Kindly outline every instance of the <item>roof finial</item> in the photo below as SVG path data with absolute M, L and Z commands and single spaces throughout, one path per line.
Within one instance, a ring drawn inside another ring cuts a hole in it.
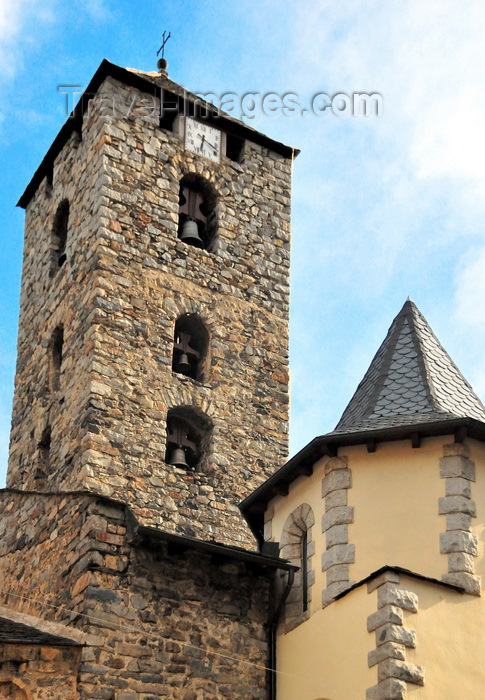
M 168 33 L 168 36 L 166 36 L 166 31 L 164 31 L 162 37 L 162 44 L 160 48 L 157 52 L 157 57 L 161 51 L 161 56 L 157 62 L 157 66 L 161 74 L 166 74 L 168 66 L 168 61 L 164 58 L 164 54 L 165 46 L 168 40 L 171 36 L 171 33 Z

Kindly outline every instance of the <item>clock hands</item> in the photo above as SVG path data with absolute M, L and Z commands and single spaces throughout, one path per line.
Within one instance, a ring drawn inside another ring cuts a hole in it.
M 209 147 L 211 147 L 214 153 L 217 154 L 217 149 L 213 144 L 206 140 L 205 135 L 198 134 L 201 139 L 201 147 L 203 148 L 205 142 Z

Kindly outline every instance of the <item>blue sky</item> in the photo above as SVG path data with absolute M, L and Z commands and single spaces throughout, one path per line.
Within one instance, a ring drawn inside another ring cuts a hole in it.
M 294 164 L 291 335 L 291 452 L 333 428 L 397 312 L 409 294 L 428 319 L 441 341 L 482 398 L 485 394 L 485 257 L 484 215 L 485 109 L 485 47 L 482 34 L 485 18 L 483 0 L 409 0 L 383 4 L 382 0 L 302 0 L 296 4 L 277 0 L 167 0 L 163 2 L 115 0 L 3 0 L 0 9 L 0 161 L 2 165 L 0 291 L 0 482 L 5 471 L 13 384 L 24 212 L 14 206 L 65 118 L 65 97 L 58 92 L 58 85 L 87 83 L 103 58 L 125 67 L 153 70 L 163 30 L 173 33 L 167 48 L 170 78 L 200 93 L 294 92 L 307 104 L 315 93 L 380 93 L 385 101 L 383 117 L 262 117 L 251 125 L 303 151 Z

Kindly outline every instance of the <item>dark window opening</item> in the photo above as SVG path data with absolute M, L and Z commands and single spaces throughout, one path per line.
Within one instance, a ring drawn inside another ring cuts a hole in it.
M 68 229 L 69 211 L 69 204 L 68 200 L 63 200 L 60 204 L 58 208 L 54 219 L 54 223 L 52 231 L 51 252 L 51 277 L 63 266 L 66 261 L 66 246 Z
M 185 419 L 175 417 L 168 420 L 167 437 L 166 463 L 190 471 L 195 471 L 200 458 L 200 448 L 198 435 L 193 427 Z
M 209 335 L 204 325 L 197 314 L 185 314 L 176 321 L 175 327 L 173 351 L 172 364 L 172 371 L 192 378 L 201 381 L 204 379 L 204 367 L 208 349 L 209 341 Z
M 215 236 L 217 231 L 217 197 L 214 190 L 208 181 L 197 175 L 191 174 L 184 177 L 180 183 L 179 204 L 179 214 L 178 237 L 185 243 L 195 247 L 212 251 L 214 247 Z
M 228 133 L 226 136 L 226 156 L 230 159 L 238 163 L 241 163 L 243 159 L 244 153 L 245 140 L 239 137 Z
M 36 478 L 41 478 L 45 477 L 49 469 L 50 463 L 51 437 L 51 428 L 49 424 L 44 429 L 42 433 L 41 438 L 38 444 L 39 452 L 39 467 L 36 473 Z
M 302 608 L 304 613 L 308 608 L 308 534 L 306 530 L 302 535 L 301 546 L 301 562 L 302 584 Z
M 50 389 L 57 392 L 60 388 L 61 369 L 63 354 L 64 330 L 62 326 L 55 327 L 50 344 Z
M 172 132 L 174 128 L 174 124 L 175 120 L 178 115 L 178 109 L 174 106 L 168 106 L 163 108 L 161 112 L 159 124 L 160 128 L 167 130 Z
M 210 437 L 210 427 L 206 418 L 199 415 L 190 407 L 179 407 L 169 411 L 167 419 L 167 439 L 165 460 L 167 464 L 192 472 L 198 469 L 207 450 Z
M 53 184 L 53 168 L 52 166 L 47 169 L 46 175 L 46 179 L 47 191 L 49 195 L 50 196 L 52 192 Z

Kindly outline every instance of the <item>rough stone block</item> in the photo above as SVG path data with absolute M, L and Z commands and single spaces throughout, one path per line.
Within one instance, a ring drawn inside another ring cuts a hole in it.
M 394 584 L 386 583 L 377 589 L 378 608 L 381 608 L 387 605 L 393 605 L 408 611 L 417 612 L 418 608 L 418 596 L 413 592 L 398 588 Z
M 394 659 L 388 659 L 379 664 L 378 669 L 378 678 L 380 682 L 388 678 L 391 678 L 421 686 L 424 685 L 424 668 L 419 666 Z
M 340 564 L 349 564 L 355 562 L 355 546 L 350 544 L 345 545 L 335 545 L 322 554 L 322 571 L 326 571 L 329 567 Z
M 378 628 L 388 624 L 395 625 L 402 625 L 403 619 L 403 612 L 401 608 L 398 608 L 392 605 L 387 605 L 367 617 L 367 631 L 372 632 Z
M 368 666 L 371 667 L 389 658 L 394 658 L 400 660 L 405 660 L 405 646 L 402 644 L 398 644 L 391 642 L 387 642 L 368 653 Z
M 343 489 L 347 489 L 351 487 L 351 471 L 348 469 L 337 469 L 327 473 L 322 482 L 322 497 L 326 497 L 329 493 Z
M 439 498 L 439 514 L 460 513 L 464 513 L 476 517 L 476 507 L 475 502 L 467 498 L 460 496 L 447 496 Z
M 445 478 L 462 477 L 471 481 L 475 481 L 476 476 L 475 471 L 475 463 L 465 457 L 459 456 L 446 456 L 440 459 L 440 474 L 441 478 Z
M 347 489 L 339 489 L 341 490 L 334 491 L 328 494 L 325 498 L 325 511 L 327 512 L 333 508 L 341 506 L 346 506 L 348 502 L 348 498 Z
M 445 483 L 446 493 L 447 496 L 454 496 L 452 495 L 462 496 L 466 498 L 471 498 L 471 492 L 470 481 L 462 477 L 454 477 L 452 478 L 448 478 Z
M 331 584 L 324 589 L 322 593 L 322 607 L 324 608 L 333 602 L 334 602 L 336 596 L 349 588 L 353 585 L 352 581 L 343 582 L 339 582 Z
M 471 575 L 471 574 L 464 572 L 458 573 L 447 573 L 442 576 L 442 580 L 447 583 L 461 587 L 465 590 L 466 593 L 477 596 L 481 596 L 481 581 L 480 577 Z
M 376 646 L 379 646 L 388 642 L 393 642 L 398 643 L 410 648 L 416 647 L 416 634 L 415 630 L 401 626 L 394 625 L 390 624 L 376 630 Z
M 326 573 L 326 580 L 327 586 L 333 583 L 344 581 L 348 582 L 349 578 L 349 564 L 341 564 L 339 565 L 331 566 Z
M 440 535 L 440 553 L 463 552 L 475 556 L 478 554 L 478 539 L 476 535 L 459 530 L 442 533 Z
M 402 681 L 395 679 L 387 679 L 366 690 L 366 700 L 405 700 L 407 693 L 406 684 Z
M 450 456 L 458 456 L 469 457 L 470 453 L 470 447 L 465 443 L 460 443 L 456 442 L 443 446 L 443 453 L 445 457 Z
M 325 475 L 334 470 L 345 469 L 348 467 L 348 457 L 333 457 L 328 459 L 325 465 Z
M 387 582 L 396 583 L 400 583 L 400 577 L 398 573 L 392 570 L 388 570 L 377 576 L 367 583 L 367 592 L 370 593 Z
M 331 526 L 352 523 L 354 520 L 354 511 L 353 507 L 344 506 L 335 508 L 322 515 L 322 532 L 326 532 Z
M 448 568 L 450 573 L 456 573 L 461 572 L 474 573 L 474 561 L 472 556 L 463 552 L 458 552 L 456 553 L 450 553 L 448 557 Z
M 344 525 L 338 525 L 334 526 L 327 530 L 326 535 L 326 543 L 327 549 L 331 547 L 338 544 L 348 544 L 348 527 L 345 523 Z
M 461 530 L 468 531 L 471 529 L 471 516 L 465 513 L 450 513 L 446 515 L 446 527 L 447 531 L 457 530 Z

